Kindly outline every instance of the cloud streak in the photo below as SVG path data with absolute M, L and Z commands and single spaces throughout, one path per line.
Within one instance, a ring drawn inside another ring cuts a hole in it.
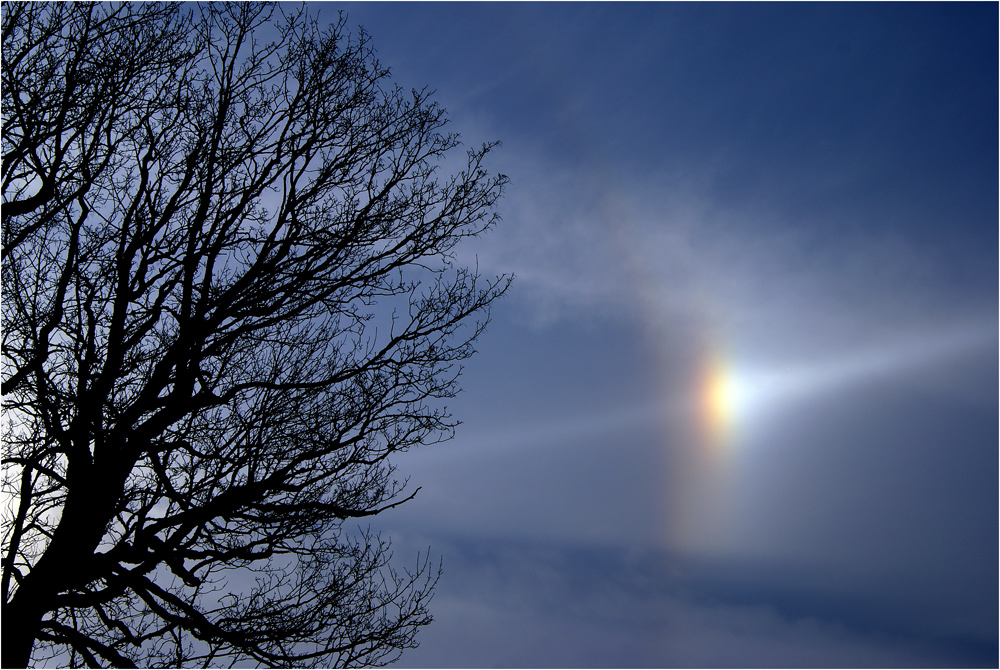
M 695 595 L 691 590 L 692 579 L 712 579 L 692 574 L 690 566 L 648 551 L 489 540 L 449 543 L 438 538 L 438 545 L 447 547 L 447 574 L 433 608 L 438 624 L 426 633 L 427 651 L 418 650 L 403 658 L 409 667 L 901 667 L 961 666 L 976 660 L 954 653 L 945 640 L 928 644 L 902 629 L 890 634 L 866 632 L 866 626 L 820 614 L 829 605 L 815 594 L 803 593 L 797 608 L 790 608 L 778 593 L 764 589 L 739 601 Z
M 411 506 L 392 511 L 395 525 L 426 538 L 446 555 L 446 580 L 439 595 L 439 625 L 428 631 L 425 665 L 719 666 L 992 665 L 996 660 L 996 412 L 997 408 L 996 57 L 995 11 L 974 5 L 638 6 L 463 5 L 459 8 L 361 6 L 398 30 L 398 54 L 418 83 L 461 53 L 440 87 L 464 137 L 504 140 L 491 167 L 511 176 L 500 227 L 459 257 L 485 272 L 518 275 L 465 377 L 469 400 L 455 400 L 455 415 L 467 421 L 453 442 L 401 456 L 399 466 L 425 488 Z M 707 360 L 726 381 L 727 430 L 706 431 L 703 413 Z M 623 559 L 590 574 L 595 551 L 662 551 L 673 558 L 655 569 Z M 685 581 L 670 571 L 693 566 L 701 577 Z M 476 551 L 504 558 L 509 569 Z M 726 565 L 706 577 L 712 560 Z

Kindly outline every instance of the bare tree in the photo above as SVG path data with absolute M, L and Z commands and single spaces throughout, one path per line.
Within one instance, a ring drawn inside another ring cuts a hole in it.
M 3 667 L 50 661 L 72 666 L 371 665 L 393 661 L 430 619 L 426 606 L 438 572 L 424 557 L 411 572 L 392 570 L 386 541 L 344 525 L 412 498 L 387 459 L 395 452 L 450 436 L 455 424 L 440 401 L 457 393 L 456 376 L 509 278 L 484 279 L 455 261 L 455 245 L 490 228 L 505 180 L 481 165 L 492 144 L 470 152 L 451 177 L 438 172 L 460 144 L 426 91 L 405 92 L 391 85 L 364 32 L 350 35 L 343 18 L 325 30 L 306 14 L 262 4 L 96 4 L 10 2 L 3 7 L 2 255 L 4 435 Z

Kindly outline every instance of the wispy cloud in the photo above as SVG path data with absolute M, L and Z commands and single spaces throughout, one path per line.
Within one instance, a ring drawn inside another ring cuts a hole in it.
M 477 250 L 483 268 L 512 270 L 518 277 L 517 289 L 533 320 L 546 324 L 563 317 L 616 318 L 632 313 L 665 331 L 683 332 L 688 327 L 722 329 L 740 348 L 806 354 L 884 342 L 905 332 L 936 327 L 942 322 L 996 322 L 995 296 L 985 294 L 981 285 L 962 285 L 948 268 L 953 261 L 937 257 L 933 249 L 899 234 L 849 220 L 792 221 L 787 203 L 780 209 L 762 200 L 737 206 L 713 203 L 711 196 L 712 173 L 694 170 L 679 177 L 656 172 L 635 183 L 588 165 L 569 166 L 547 162 L 525 147 L 506 148 L 502 168 L 514 178 L 504 209 L 505 223 Z
M 403 657 L 407 667 L 902 667 L 958 666 L 982 660 L 955 652 L 946 645 L 922 642 L 902 630 L 875 632 L 870 627 L 824 615 L 832 603 L 807 592 L 792 612 L 778 593 L 761 591 L 754 596 L 735 601 L 717 597 L 693 596 L 688 587 L 687 567 L 664 556 L 641 551 L 490 540 L 477 543 L 438 544 L 447 548 L 447 573 L 433 608 L 438 624 L 427 631 L 424 648 Z

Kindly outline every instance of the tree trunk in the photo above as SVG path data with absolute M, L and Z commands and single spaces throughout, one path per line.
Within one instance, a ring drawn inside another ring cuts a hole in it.
M 88 486 L 74 496 L 72 488 L 67 497 L 61 519 L 48 546 L 36 564 L 21 581 L 12 599 L 3 605 L 2 648 L 0 652 L 0 665 L 4 668 L 25 668 L 29 663 L 35 640 L 39 633 L 44 615 L 53 608 L 55 598 L 62 592 L 84 586 L 94 578 L 93 559 L 118 496 L 108 494 L 107 480 L 96 486 Z
M 3 604 L 3 614 L 2 637 L 0 637 L 0 665 L 4 668 L 27 668 L 45 609 L 43 602 L 45 596 L 33 592 L 30 583 L 34 570 L 22 583 L 11 602 Z

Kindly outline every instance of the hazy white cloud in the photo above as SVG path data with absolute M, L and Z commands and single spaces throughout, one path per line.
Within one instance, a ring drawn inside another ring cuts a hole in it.
M 941 328 L 942 322 L 996 322 L 995 299 L 953 284 L 933 251 L 895 233 L 860 227 L 852 221 L 824 221 L 822 226 L 790 220 L 763 201 L 737 208 L 712 204 L 707 173 L 684 177 L 650 176 L 634 183 L 587 165 L 554 165 L 534 156 L 528 147 L 506 148 L 501 158 L 501 168 L 513 176 L 501 227 L 477 248 L 480 266 L 491 271 L 513 271 L 520 305 L 536 323 L 550 323 L 561 318 L 618 318 L 636 315 L 664 334 L 709 329 L 722 333 L 734 348 L 746 352 L 789 355 L 842 354 L 857 346 L 887 344 L 904 333 Z
M 485 274 L 513 272 L 517 277 L 465 378 L 471 403 L 453 407 L 464 421 L 454 442 L 401 456 L 400 468 L 424 488 L 414 502 L 388 514 L 384 522 L 425 537 L 445 556 L 446 575 L 435 602 L 438 623 L 423 635 L 425 647 L 403 660 L 426 666 L 905 666 L 966 664 L 914 638 L 986 640 L 980 661 L 995 662 L 996 572 L 995 517 L 997 302 L 989 202 L 978 196 L 996 162 L 978 148 L 969 163 L 941 161 L 987 141 L 959 108 L 944 114 L 935 78 L 899 47 L 910 44 L 902 10 L 892 20 L 832 12 L 815 25 L 850 25 L 848 32 L 787 31 L 792 39 L 751 48 L 744 18 L 683 31 L 633 15 L 615 48 L 605 53 L 550 16 L 565 38 L 554 41 L 529 6 L 499 34 L 475 32 L 475 48 L 463 50 L 422 33 L 402 35 L 399 45 L 426 38 L 435 43 L 433 58 L 494 56 L 498 64 L 441 89 L 466 141 L 504 140 L 489 166 L 512 177 L 497 230 L 459 252 Z M 723 455 L 702 473 L 684 459 L 705 461 L 692 413 L 704 350 L 712 348 L 748 394 Z M 545 541 L 668 549 L 691 560 L 730 560 L 725 587 L 690 586 L 637 564 L 615 562 L 604 575 L 578 572 L 593 556 L 587 551 L 538 549 Z M 757 561 L 779 568 L 755 598 L 736 598 L 756 583 L 743 569 Z M 594 6 L 590 35 L 616 35 L 611 15 Z M 769 588 L 805 594 L 806 605 L 790 609 Z M 692 532 L 683 544 L 673 526 L 684 514 Z M 845 618 L 830 613 L 830 603 L 849 596 Z M 839 42 L 850 33 L 856 53 L 846 61 Z M 814 48 L 819 61 L 786 58 Z M 868 627 L 856 618 L 881 610 Z
M 517 543 L 510 545 L 494 540 L 475 544 L 447 545 L 447 575 L 432 606 L 438 624 L 426 631 L 423 648 L 403 656 L 403 667 L 919 667 L 955 664 L 942 649 L 899 633 L 895 636 L 867 634 L 850 623 L 808 614 L 784 613 L 761 594 L 750 603 L 684 595 L 684 568 L 673 567 L 669 560 L 639 551 L 593 550 L 583 546 Z
M 981 621 L 990 597 L 976 597 L 985 578 L 977 538 L 987 526 L 996 487 L 963 463 L 982 463 L 982 449 L 995 450 L 995 436 L 967 435 L 996 405 L 996 300 L 979 286 L 965 287 L 947 273 L 932 251 L 902 236 L 851 226 L 828 238 L 819 229 L 787 220 L 763 201 L 739 210 L 710 203 L 706 178 L 672 179 L 658 192 L 653 176 L 626 189 L 605 173 L 587 166 L 553 168 L 521 146 L 507 168 L 515 177 L 502 226 L 481 249 L 480 267 L 513 270 L 518 276 L 512 308 L 552 337 L 553 348 L 579 322 L 641 325 L 631 340 L 607 340 L 607 348 L 647 349 L 664 395 L 640 406 L 596 411 L 579 402 L 575 418 L 532 425 L 510 415 L 512 427 L 502 434 L 460 433 L 461 448 L 436 458 L 423 451 L 406 468 L 444 483 L 438 501 L 419 513 L 477 536 L 477 528 L 499 529 L 511 536 L 601 542 L 636 542 L 729 557 L 791 560 L 836 574 L 853 570 L 839 585 L 862 593 L 878 578 L 898 584 L 920 583 L 922 593 L 950 593 Z M 692 417 L 669 409 L 690 406 L 699 353 L 707 346 L 721 347 L 732 369 L 750 373 L 743 381 L 775 383 L 774 393 L 749 399 L 758 407 L 736 428 L 742 441 L 728 453 L 724 478 L 714 470 L 704 479 L 674 455 L 692 447 Z M 683 538 L 665 527 L 676 521 L 679 508 L 693 534 Z M 581 398 L 581 388 L 565 387 L 567 398 Z M 949 431 L 965 431 L 962 442 L 952 444 Z M 768 644 L 779 645 L 782 633 L 774 632 Z

